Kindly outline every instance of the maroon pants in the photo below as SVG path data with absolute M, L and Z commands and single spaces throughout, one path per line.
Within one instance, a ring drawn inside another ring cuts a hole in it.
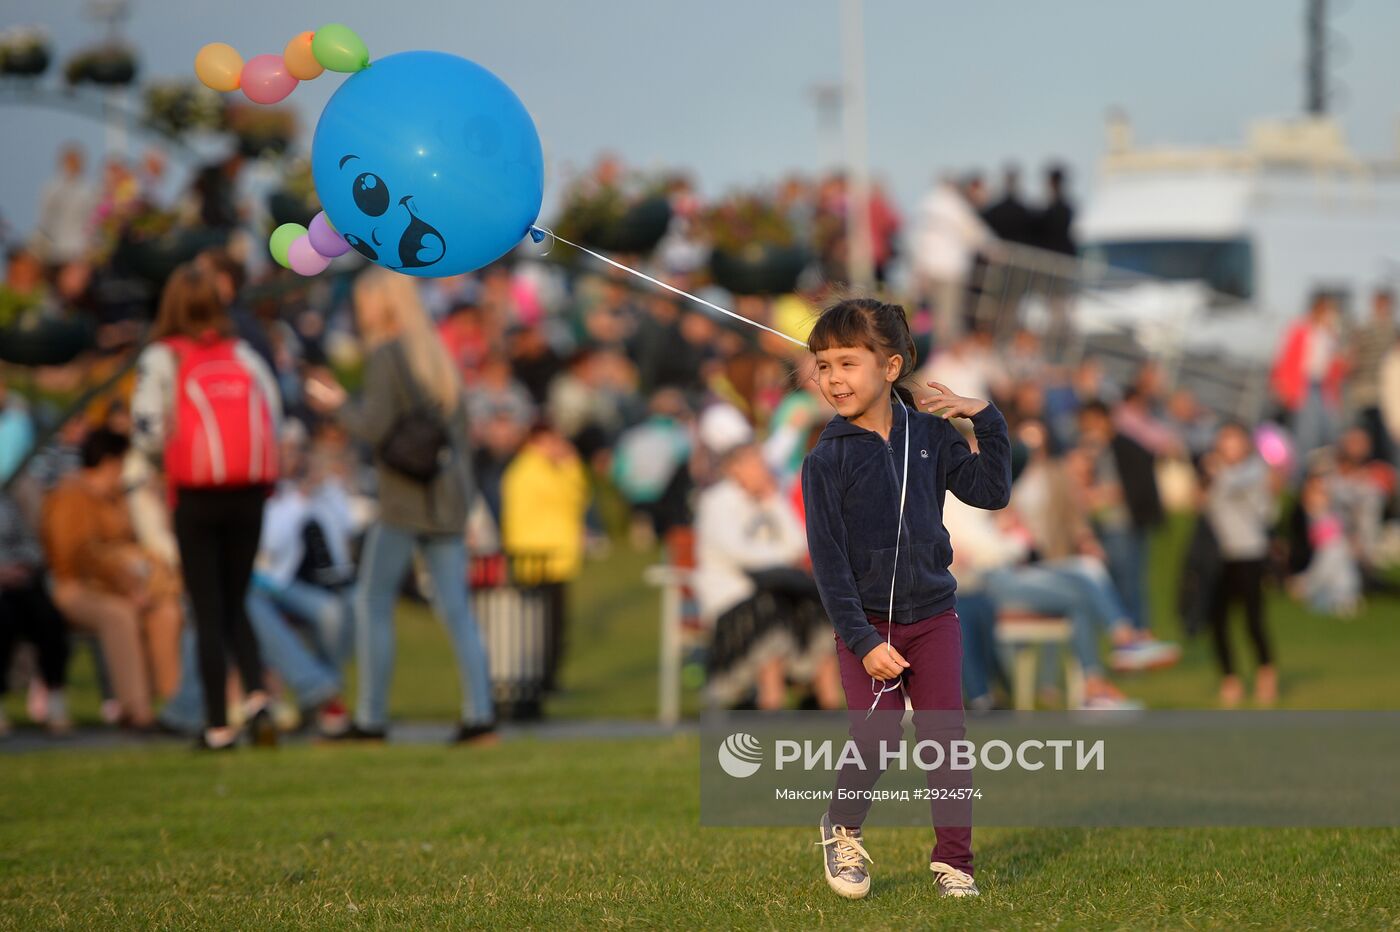
M 882 740 L 891 746 L 904 736 L 899 714 L 905 709 L 904 696 L 907 691 L 913 709 L 916 740 L 935 740 L 947 747 L 947 742 L 964 738 L 961 674 L 961 636 L 959 618 L 952 609 L 910 624 L 893 624 L 892 646 L 911 664 L 903 673 L 902 688 L 885 692 L 880 698 L 876 715 L 865 719 L 877 692 L 861 662 L 837 635 L 836 640 L 842 682 L 851 716 L 851 734 L 869 768 L 844 767 L 838 775 L 837 788 L 858 791 L 872 789 L 882 774 L 879 744 Z M 972 874 L 971 823 L 971 801 L 934 799 L 930 803 L 936 839 L 931 858 Z M 834 799 L 828 811 L 833 824 L 856 828 L 862 824 L 871 804 L 869 798 Z M 956 771 L 946 768 L 928 771 L 928 788 L 971 787 L 971 771 Z M 869 619 L 883 638 L 888 635 L 889 622 Z M 942 714 L 919 716 L 919 710 L 942 710 Z M 885 651 L 883 643 L 874 650 Z

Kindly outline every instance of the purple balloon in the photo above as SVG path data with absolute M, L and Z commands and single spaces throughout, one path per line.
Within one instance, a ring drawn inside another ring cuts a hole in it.
M 311 245 L 320 255 L 329 258 L 339 257 L 350 249 L 348 242 L 331 226 L 325 212 L 321 210 L 312 220 L 308 228 L 308 234 Z
M 291 269 L 302 276 L 314 276 L 325 270 L 331 262 L 329 258 L 321 254 L 312 246 L 309 236 L 300 236 L 291 243 L 288 249 L 288 263 Z

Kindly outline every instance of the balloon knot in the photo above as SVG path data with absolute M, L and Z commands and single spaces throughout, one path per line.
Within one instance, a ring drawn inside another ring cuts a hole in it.
M 536 227 L 532 226 L 529 231 L 529 234 L 533 242 L 536 244 L 542 243 L 545 237 L 545 232 Z

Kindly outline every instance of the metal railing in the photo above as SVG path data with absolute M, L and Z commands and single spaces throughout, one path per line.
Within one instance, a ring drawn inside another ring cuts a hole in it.
M 1253 421 L 1263 415 L 1267 403 L 1268 367 L 1222 349 L 1206 353 L 1189 348 L 1185 336 L 1199 308 L 1226 306 L 1240 302 L 1201 283 L 1187 285 L 1085 259 L 1020 244 L 999 242 L 980 263 L 969 283 L 972 318 L 978 327 L 992 332 L 1001 342 L 1019 328 L 1029 327 L 1041 337 L 1044 351 L 1051 362 L 1072 367 L 1088 356 L 1100 361 L 1109 377 L 1126 382 L 1144 362 L 1160 363 L 1169 388 L 1190 388 L 1202 404 L 1221 415 Z M 1154 332 L 1150 348 L 1144 345 L 1138 326 L 1099 323 L 1091 331 L 1083 313 L 1090 304 L 1131 317 L 1134 311 L 1132 290 L 1159 286 L 1166 301 L 1159 314 L 1140 323 Z

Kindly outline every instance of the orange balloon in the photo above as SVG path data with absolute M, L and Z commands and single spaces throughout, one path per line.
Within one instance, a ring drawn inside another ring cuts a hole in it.
M 299 80 L 308 80 L 316 78 L 323 73 L 324 68 L 315 57 L 312 50 L 312 40 L 315 32 L 307 31 L 296 36 L 286 45 L 283 57 L 289 72 Z
M 240 54 L 228 44 L 215 42 L 205 45 L 198 52 L 195 61 L 195 73 L 203 84 L 217 91 L 226 92 L 237 90 L 240 86 L 240 77 L 244 63 Z

